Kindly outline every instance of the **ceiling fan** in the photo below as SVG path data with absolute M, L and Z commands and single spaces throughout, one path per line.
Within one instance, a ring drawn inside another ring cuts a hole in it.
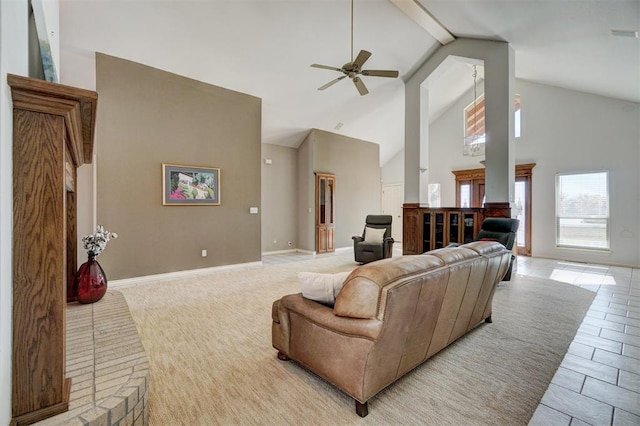
M 359 75 L 369 76 L 395 78 L 399 75 L 398 71 L 390 70 L 363 70 L 362 67 L 372 54 L 365 50 L 360 50 L 355 60 L 353 58 L 353 0 L 351 0 L 351 61 L 345 64 L 341 67 L 336 67 L 317 64 L 312 64 L 311 67 L 338 71 L 344 74 L 318 88 L 318 90 L 324 90 L 335 84 L 344 78 L 348 77 L 352 80 L 360 95 L 365 95 L 369 92 Z

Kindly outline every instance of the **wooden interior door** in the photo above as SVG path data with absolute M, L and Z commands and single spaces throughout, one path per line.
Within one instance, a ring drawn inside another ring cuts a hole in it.
M 315 186 L 316 202 L 316 253 L 324 253 L 335 251 L 334 236 L 335 208 L 335 186 L 336 182 L 335 175 L 323 173 L 316 173 L 316 182 Z
M 404 197 L 403 184 L 389 184 L 382 186 L 382 214 L 391 215 L 392 217 L 392 237 L 396 243 L 402 243 L 403 231 L 402 208 Z

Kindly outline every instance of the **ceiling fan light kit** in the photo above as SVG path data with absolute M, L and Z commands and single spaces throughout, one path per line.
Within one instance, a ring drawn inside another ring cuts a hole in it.
M 342 67 L 338 67 L 316 64 L 312 64 L 311 67 L 341 72 L 345 74 L 319 87 L 318 90 L 324 90 L 330 87 L 346 77 L 350 78 L 354 84 L 360 95 L 365 96 L 369 91 L 360 77 L 360 75 L 376 77 L 397 78 L 400 72 L 393 70 L 363 70 L 362 67 L 372 54 L 365 50 L 360 50 L 355 60 L 353 60 L 353 0 L 351 0 L 351 62 L 345 63 Z

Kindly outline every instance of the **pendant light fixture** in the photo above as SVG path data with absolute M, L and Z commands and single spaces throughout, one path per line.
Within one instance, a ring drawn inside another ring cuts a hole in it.
M 470 128 L 466 113 L 465 116 L 465 133 L 472 133 L 466 135 L 464 139 L 464 147 L 463 154 L 467 156 L 475 156 L 484 155 L 485 139 L 485 135 L 478 135 L 477 124 L 477 110 L 478 106 L 477 97 L 477 65 L 473 65 L 473 70 L 472 74 L 473 80 L 473 126 Z

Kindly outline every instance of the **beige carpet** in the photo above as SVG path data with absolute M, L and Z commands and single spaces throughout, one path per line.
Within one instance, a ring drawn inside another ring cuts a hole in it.
M 478 425 L 527 424 L 545 391 L 595 294 L 577 287 L 549 280 L 520 277 L 497 289 L 493 307 L 494 324 L 484 324 L 370 400 L 368 417 L 361 419 L 355 413 L 352 399 L 295 363 L 278 361 L 271 345 L 271 304 L 281 295 L 298 292 L 296 279 L 298 271 L 335 272 L 355 268 L 351 255 L 329 255 L 315 260 L 217 273 L 193 278 L 152 283 L 121 289 L 126 298 L 150 359 L 151 368 L 150 425 L 344 425 L 381 424 Z

